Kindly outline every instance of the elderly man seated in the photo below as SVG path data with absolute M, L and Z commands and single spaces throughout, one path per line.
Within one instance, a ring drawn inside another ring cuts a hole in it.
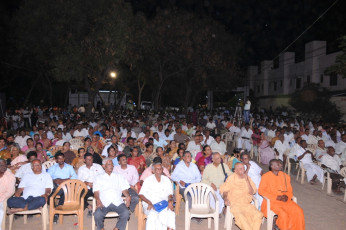
M 321 160 L 324 155 L 327 155 L 327 149 L 325 148 L 325 144 L 323 140 L 318 140 L 317 145 L 318 145 L 316 151 L 315 156 L 316 160 L 320 162 Z
M 136 167 L 127 163 L 127 158 L 125 154 L 121 154 L 117 157 L 119 164 L 120 165 L 115 166 L 113 170 L 116 173 L 123 175 L 125 179 L 126 179 L 130 186 L 128 190 L 129 193 L 131 197 L 131 201 L 130 208 L 131 212 L 134 212 L 135 208 L 139 201 L 138 192 L 136 186 L 135 188 L 136 185 L 139 181 L 139 175 L 137 170 Z
M 218 152 L 222 155 L 225 155 L 227 152 L 226 148 L 226 144 L 222 141 L 221 140 L 221 136 L 220 134 L 216 134 L 215 136 L 215 140 L 211 142 L 211 145 L 210 146 L 213 152 Z
M 223 195 L 226 206 L 231 206 L 230 212 L 234 215 L 236 224 L 240 229 L 249 230 L 259 230 L 261 226 L 263 214 L 253 205 L 251 203 L 253 199 L 253 195 L 257 192 L 256 186 L 249 176 L 246 173 L 243 163 L 235 163 L 235 173 L 228 177 L 225 183 L 220 186 L 220 191 Z
M 220 153 L 216 152 L 212 154 L 212 161 L 213 163 L 207 165 L 204 170 L 202 180 L 201 182 L 210 185 L 215 191 L 217 197 L 219 201 L 219 213 L 221 213 L 224 207 L 224 201 L 219 191 L 220 185 L 224 183 L 225 179 L 232 174 L 232 173 L 227 165 L 228 164 L 222 163 L 221 157 Z M 215 208 L 215 200 L 210 195 L 210 203 L 212 208 Z
M 32 164 L 31 164 L 34 159 L 37 159 L 37 153 L 35 151 L 31 151 L 27 153 L 27 158 L 29 162 L 23 165 L 16 171 L 15 175 L 17 179 L 18 183 L 19 183 L 22 177 L 28 173 L 34 172 L 32 170 Z M 42 166 L 42 172 L 45 172 L 45 170 Z
M 96 177 L 93 186 L 93 190 L 96 201 L 97 208 L 94 214 L 95 222 L 98 230 L 104 229 L 104 219 L 108 212 L 112 212 L 113 211 L 118 213 L 119 219 L 114 230 L 125 230 L 130 214 L 128 208 L 130 205 L 131 197 L 128 191 L 130 187 L 128 183 L 125 178 L 121 175 L 113 172 L 114 166 L 112 160 L 107 160 L 104 165 L 105 172 L 101 174 Z M 125 205 L 121 195 L 124 194 L 125 198 Z
M 146 225 L 146 229 L 161 229 L 159 230 L 168 229 L 175 229 L 175 214 L 173 210 L 173 187 L 171 182 L 167 177 L 162 175 L 163 171 L 163 167 L 161 163 L 157 162 L 152 164 L 152 169 L 154 174 L 148 177 L 144 182 L 139 195 L 143 202 L 143 210 L 147 217 Z
M 15 196 L 8 199 L 7 203 L 9 208 L 8 214 L 12 214 L 17 212 L 37 209 L 45 205 L 53 187 L 53 182 L 51 176 L 47 173 L 42 171 L 42 166 L 40 160 L 36 159 L 31 162 L 32 170 L 34 172 L 30 172 L 24 175 L 15 193 Z M 22 192 L 23 196 L 21 197 Z
M 322 168 L 326 168 L 329 172 L 332 180 L 332 189 L 334 193 L 339 194 L 343 194 L 340 190 L 340 185 L 344 184 L 339 180 L 343 179 L 346 180 L 340 174 L 340 169 L 343 168 L 340 158 L 335 152 L 334 148 L 332 146 L 328 146 L 327 154 L 322 157 L 321 162 L 321 166 Z

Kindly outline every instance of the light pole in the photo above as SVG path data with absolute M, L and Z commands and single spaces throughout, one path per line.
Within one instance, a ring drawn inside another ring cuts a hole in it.
M 117 73 L 113 71 L 111 72 L 110 73 L 110 77 L 112 78 L 116 78 L 117 77 Z

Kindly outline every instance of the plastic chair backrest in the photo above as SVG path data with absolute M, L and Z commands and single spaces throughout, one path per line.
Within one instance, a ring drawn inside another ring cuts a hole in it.
M 186 198 L 188 193 L 190 194 L 192 202 L 192 208 L 205 207 L 209 207 L 210 202 L 209 201 L 209 195 L 211 192 L 213 196 L 216 201 L 217 199 L 216 195 L 214 191 L 209 185 L 202 183 L 194 183 L 190 185 L 185 189 L 184 196 Z M 188 201 L 188 199 L 184 199 L 187 201 Z
M 83 205 L 83 202 L 80 201 L 85 199 L 84 198 L 88 190 L 87 186 L 81 181 L 80 180 L 72 179 L 70 180 L 64 181 L 64 182 L 60 184 L 56 191 L 59 191 L 61 188 L 64 192 L 65 201 L 64 199 L 64 205 L 69 204 L 75 204 L 75 205 L 79 204 Z M 83 196 L 82 194 L 83 191 Z

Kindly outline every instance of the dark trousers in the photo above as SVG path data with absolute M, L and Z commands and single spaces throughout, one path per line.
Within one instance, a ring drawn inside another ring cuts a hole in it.
M 189 206 L 190 209 L 192 206 L 192 199 L 190 193 L 187 194 L 187 195 Z M 179 192 L 182 196 L 185 200 L 184 193 L 186 188 L 182 188 L 178 185 L 176 186 L 179 186 Z
M 90 189 L 88 189 L 87 193 L 84 199 L 84 208 L 85 210 L 88 206 L 89 205 L 88 200 L 89 197 L 93 197 L 94 195 L 91 187 Z
M 128 189 L 130 197 L 131 195 L 130 209 L 133 214 L 134 211 L 136 206 L 139 202 L 139 197 L 136 191 L 130 188 L 131 189 Z
M 120 230 L 125 230 L 128 219 L 129 219 L 130 213 L 128 209 L 124 203 L 120 204 L 119 206 L 115 206 L 115 205 L 111 203 L 108 207 L 99 208 L 95 211 L 94 216 L 96 225 L 98 230 L 100 230 L 104 228 L 104 219 L 108 212 L 110 212 L 114 211 L 118 213 L 119 217 L 119 219 L 116 225 L 116 227 Z
M 60 196 L 57 206 L 63 205 L 64 203 L 64 193 L 63 189 L 60 189 L 60 190 L 57 195 L 59 195 Z M 50 198 L 54 193 L 58 187 L 59 185 L 55 183 L 53 183 L 54 187 L 52 192 L 49 197 L 48 200 L 50 200 Z M 51 203 L 50 205 L 52 205 Z
M 46 203 L 46 201 L 44 197 L 36 197 L 30 196 L 26 199 L 25 199 L 22 197 L 12 197 L 7 200 L 7 204 L 9 208 L 25 208 L 26 204 L 28 206 L 28 210 L 32 210 L 37 209 L 44 206 Z

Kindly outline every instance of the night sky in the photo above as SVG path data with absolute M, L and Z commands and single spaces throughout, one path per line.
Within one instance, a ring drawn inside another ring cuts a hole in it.
M 263 59 L 272 60 L 287 46 L 293 41 L 325 11 L 329 7 L 336 1 L 334 0 L 301 0 L 297 1 L 287 0 L 264 0 L 260 1 L 254 0 L 170 0 L 166 1 L 158 0 L 126 0 L 132 4 L 133 13 L 143 12 L 150 19 L 154 18 L 158 9 L 164 9 L 173 8 L 184 11 L 192 12 L 203 17 L 209 17 L 218 21 L 224 25 L 229 33 L 239 38 L 245 45 L 240 57 L 239 65 L 244 69 L 250 65 L 258 65 Z M 331 9 L 287 50 L 296 53 L 296 61 L 302 61 L 304 58 L 304 44 L 312 40 L 327 40 L 327 52 L 334 52 L 338 50 L 338 40 L 342 35 L 346 35 L 346 19 L 345 15 L 346 1 L 339 0 Z M 12 32 L 10 26 L 15 19 L 17 9 L 19 8 L 23 0 L 5 0 L 0 2 L 0 31 L 1 41 L 0 50 L 2 54 L 0 58 L 1 74 L 5 83 L 8 78 L 25 70 L 10 61 L 13 54 L 14 47 L 11 47 Z M 1 86 L 0 91 L 12 91 L 6 86 Z

